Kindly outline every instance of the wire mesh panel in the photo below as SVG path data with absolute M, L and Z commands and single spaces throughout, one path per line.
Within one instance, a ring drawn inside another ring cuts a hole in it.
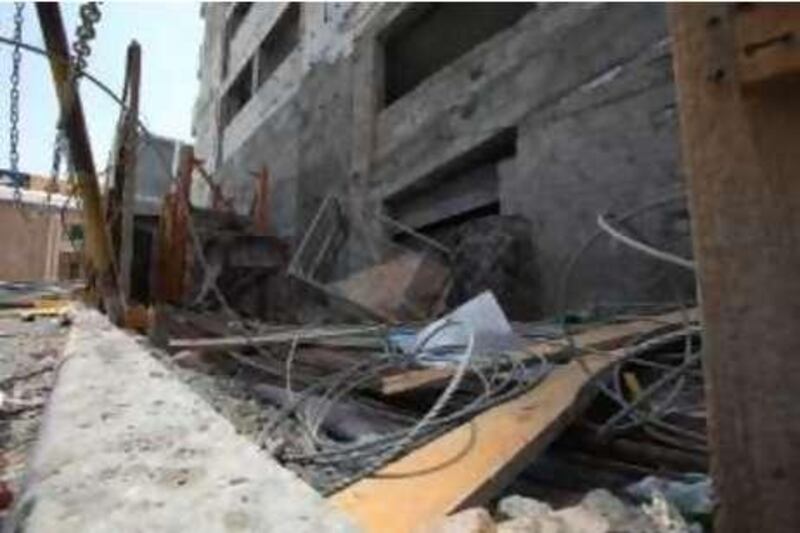
M 347 207 L 337 196 L 328 196 L 322 204 L 290 264 L 289 274 L 317 288 L 337 300 L 345 301 L 370 317 L 390 322 L 416 321 L 429 319 L 442 311 L 452 282 L 448 251 L 438 243 L 383 215 Z

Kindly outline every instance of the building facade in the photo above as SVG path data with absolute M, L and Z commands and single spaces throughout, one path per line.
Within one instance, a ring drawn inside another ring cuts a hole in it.
M 663 4 L 478 4 L 239 3 L 204 5 L 205 38 L 200 51 L 200 89 L 194 112 L 195 149 L 243 214 L 252 201 L 255 174 L 265 167 L 270 175 L 271 215 L 275 233 L 296 244 L 324 196 L 335 191 L 384 211 L 418 231 L 438 237 L 457 227 L 479 227 L 482 219 L 511 216 L 527 223 L 533 258 L 526 268 L 535 285 L 536 314 L 550 314 L 565 306 L 612 300 L 663 301 L 688 292 L 686 278 L 606 237 L 597 237 L 566 275 L 566 265 L 598 231 L 597 216 L 603 213 L 624 214 L 637 237 L 688 254 L 688 219 L 682 200 L 668 201 L 682 186 L 669 37 Z
M 3 230 L 0 234 L 0 281 L 60 281 L 80 279 L 83 275 L 82 254 L 80 250 L 83 234 L 80 214 L 68 197 L 57 191 L 48 196 L 47 191 L 26 189 L 20 191 L 19 202 L 15 198 L 13 188 L 0 184 L 0 220 Z M 44 180 L 33 175 L 31 181 L 32 186 L 44 184 Z

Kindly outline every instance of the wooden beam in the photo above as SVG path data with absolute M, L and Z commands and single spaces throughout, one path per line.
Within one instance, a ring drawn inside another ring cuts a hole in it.
M 800 357 L 800 334 L 797 329 L 800 310 L 800 77 L 794 75 L 760 78 L 768 83 L 750 84 L 750 73 L 743 78 L 737 36 L 747 22 L 739 6 L 677 3 L 669 6 L 684 159 L 688 171 L 694 247 L 702 300 L 705 363 L 713 476 L 719 501 L 715 530 L 729 532 L 795 532 L 800 522 Z M 791 5 L 780 16 L 800 21 L 800 7 Z
M 546 447 L 583 408 L 579 397 L 586 384 L 617 360 L 615 356 L 590 355 L 556 369 L 541 384 L 525 395 L 487 411 L 465 424 L 383 468 L 376 477 L 366 478 L 332 496 L 330 501 L 350 515 L 365 531 L 410 532 L 418 525 L 474 504 L 483 503 L 513 479 L 526 464 Z
M 605 350 L 619 347 L 624 343 L 642 334 L 652 333 L 656 327 L 669 326 L 678 327 L 686 320 L 693 321 L 697 319 L 697 310 L 691 309 L 686 312 L 680 311 L 658 315 L 645 319 L 597 327 L 575 335 L 574 339 L 575 347 L 580 350 Z M 380 392 L 385 395 L 399 394 L 418 388 L 439 385 L 447 381 L 452 375 L 452 369 L 419 369 L 381 378 Z M 524 360 L 535 356 L 552 357 L 564 352 L 569 347 L 565 339 L 531 343 L 528 347 L 528 352 L 519 353 Z
M 564 365 L 556 367 L 543 381 L 530 391 L 515 399 L 483 412 L 471 420 L 386 466 L 373 477 L 364 479 L 333 495 L 332 502 L 345 511 L 366 531 L 397 532 L 411 532 L 417 525 L 472 505 L 485 504 L 503 489 L 571 422 L 579 415 L 593 395 L 593 389 L 586 387 L 625 355 L 626 349 L 620 348 L 605 353 L 584 355 Z M 650 322 L 650 332 L 656 331 L 657 326 Z M 674 331 L 669 337 L 679 338 Z
M 122 134 L 123 149 L 124 179 L 122 194 L 120 229 L 120 245 L 118 253 L 120 286 L 121 292 L 126 301 L 130 301 L 130 291 L 133 256 L 134 222 L 136 203 L 137 179 L 137 163 L 139 142 L 138 133 L 140 83 L 141 75 L 141 46 L 134 40 L 128 47 L 126 69 L 129 74 L 128 82 L 129 88 L 129 107 L 124 119 Z
M 754 4 L 739 7 L 733 20 L 738 62 L 737 73 L 739 80 L 744 84 L 759 83 L 800 74 L 800 19 L 797 15 L 798 6 L 790 4 Z
M 126 106 L 121 112 L 117 123 L 111 163 L 112 173 L 111 185 L 106 192 L 105 218 L 109 229 L 113 255 L 118 266 L 118 277 L 120 294 L 126 302 L 130 302 L 130 290 L 133 247 L 133 223 L 135 212 L 136 178 L 136 163 L 138 152 L 138 121 L 141 51 L 140 47 L 135 40 L 128 47 L 122 100 Z
M 254 195 L 251 214 L 253 226 L 253 234 L 265 236 L 269 235 L 271 227 L 270 220 L 270 204 L 269 175 L 267 167 L 263 166 L 261 170 L 254 176 L 255 180 Z
M 69 47 L 58 3 L 37 2 L 36 7 L 44 42 L 48 53 L 51 72 L 58 99 L 61 117 L 69 148 L 70 158 L 78 181 L 78 193 L 82 201 L 88 261 L 90 265 L 90 279 L 96 287 L 112 322 L 119 323 L 124 314 L 124 299 L 119 295 L 117 280 L 112 260 L 110 239 L 104 222 L 101 195 L 80 96 L 73 83 Z

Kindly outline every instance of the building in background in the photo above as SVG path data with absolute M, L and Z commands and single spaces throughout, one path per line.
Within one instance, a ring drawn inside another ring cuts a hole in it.
M 621 213 L 678 191 L 682 186 L 669 38 L 663 4 L 378 3 L 204 3 L 205 36 L 200 52 L 200 89 L 194 112 L 195 149 L 244 214 L 254 195 L 254 174 L 267 167 L 270 178 L 271 216 L 276 233 L 296 245 L 327 193 L 345 193 L 351 200 L 382 209 L 404 223 L 453 247 L 467 271 L 483 273 L 485 280 L 465 283 L 476 288 L 502 278 L 502 287 L 490 286 L 513 315 L 552 314 L 564 306 L 618 299 L 648 301 L 674 300 L 683 287 L 691 295 L 691 282 L 605 238 L 596 240 L 566 280 L 565 264 L 597 230 L 598 213 Z M 683 201 L 662 202 L 631 222 L 639 238 L 675 250 L 689 250 L 688 220 Z
M 0 281 L 32 281 L 39 280 L 54 281 L 80 279 L 84 274 L 82 251 L 83 227 L 82 215 L 74 198 L 69 200 L 67 181 L 59 180 L 54 184 L 49 176 L 25 175 L 25 187 L 20 190 L 21 202 L 14 201 L 14 187 L 0 184 L 0 223 L 3 230 L 0 234 Z M 142 140 L 137 155 L 137 189 L 134 228 L 134 251 L 137 270 L 133 275 L 138 286 L 147 283 L 147 270 L 163 196 L 170 190 L 177 167 L 178 155 L 183 144 L 179 141 L 152 135 L 147 141 Z M 0 171 L 0 176 L 8 175 L 6 171 Z
M 59 281 L 80 279 L 83 275 L 82 255 L 79 250 L 83 239 L 83 230 L 80 214 L 64 194 L 54 193 L 49 196 L 44 190 L 22 189 L 20 202 L 15 201 L 13 188 L 0 184 L 0 227 L 4 228 L 0 234 L 0 281 Z M 31 178 L 32 186 L 40 182 Z

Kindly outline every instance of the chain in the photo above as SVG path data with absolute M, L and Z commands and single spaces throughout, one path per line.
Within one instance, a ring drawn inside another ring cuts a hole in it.
M 74 63 L 73 74 L 76 78 L 86 69 L 87 63 L 87 59 L 91 54 L 90 42 L 95 38 L 96 34 L 94 26 L 101 18 L 101 13 L 97 2 L 86 2 L 80 6 L 79 13 L 81 21 L 79 25 L 76 29 L 76 40 L 73 45 L 74 57 Z
M 22 33 L 24 2 L 16 2 L 14 18 L 14 47 L 12 53 L 12 70 L 10 78 L 10 97 L 9 114 L 10 120 L 9 161 L 14 187 L 13 197 L 17 206 L 21 205 L 21 187 L 22 177 L 19 172 L 19 154 L 18 150 L 19 134 L 18 124 L 19 120 L 19 102 L 20 94 L 19 90 L 20 74 Z
M 65 141 L 64 132 L 60 125 L 58 125 L 56 131 L 53 148 L 53 157 L 50 178 L 50 182 L 47 188 L 47 205 L 49 208 L 51 201 L 51 196 L 54 191 L 60 191 L 58 180 L 59 179 L 64 141 Z
M 73 46 L 74 54 L 70 78 L 70 82 L 73 92 L 77 90 L 77 83 L 80 76 L 87 66 L 87 59 L 91 54 L 90 41 L 96 37 L 95 24 L 102 18 L 97 2 L 88 2 L 80 6 L 79 13 L 81 21 L 76 30 L 76 40 Z M 58 181 L 61 165 L 62 155 L 66 155 L 65 136 L 63 128 L 63 116 L 58 120 L 54 142 L 50 181 L 47 198 L 47 204 L 50 205 L 52 190 L 59 190 Z

